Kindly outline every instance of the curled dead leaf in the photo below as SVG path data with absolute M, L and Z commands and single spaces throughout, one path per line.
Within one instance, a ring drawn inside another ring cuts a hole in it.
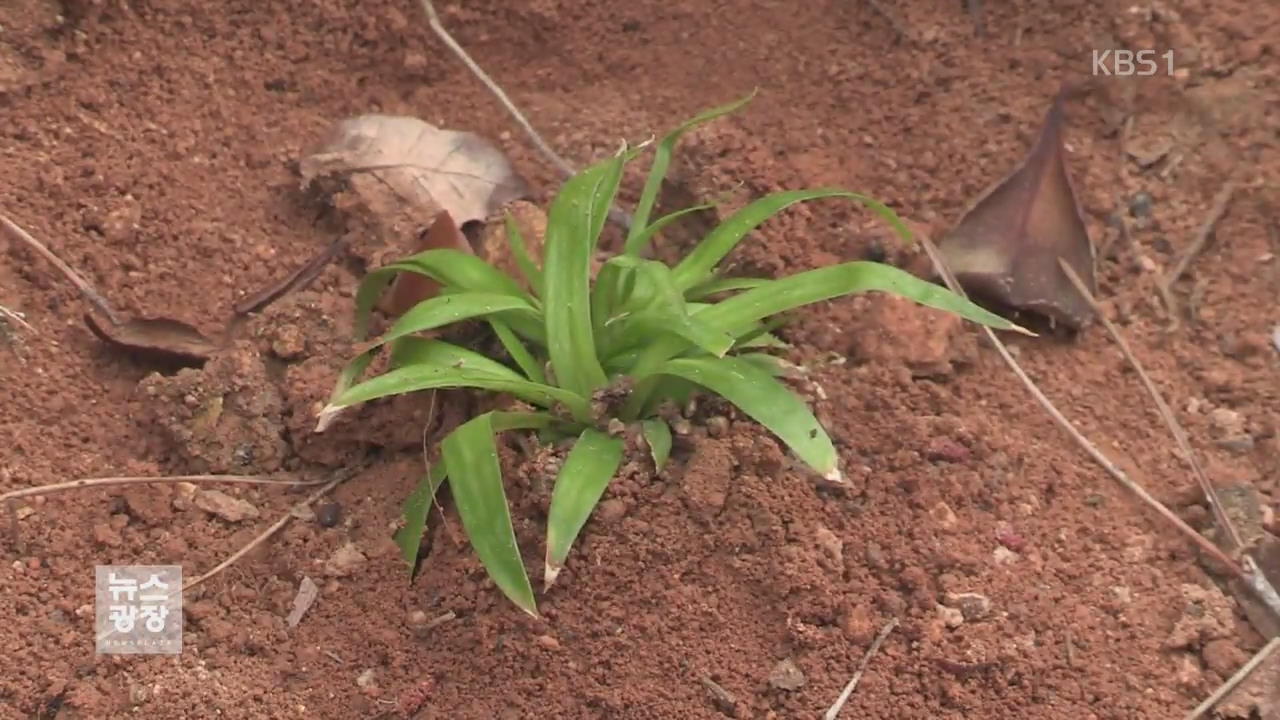
M 1073 268 L 1092 294 L 1096 294 L 1094 252 L 1064 158 L 1062 134 L 1065 91 L 1055 98 L 1034 147 L 1015 171 L 983 195 L 965 214 L 959 224 L 938 243 L 941 254 L 963 288 L 974 296 L 1012 308 L 1037 313 L 1073 329 L 1082 328 L 1093 316 L 1087 299 L 1079 293 L 1057 263 L 1060 257 Z
M 317 150 L 300 160 L 304 188 L 319 178 L 329 176 L 367 176 L 376 180 L 354 188 L 375 211 L 381 210 L 413 210 L 422 226 L 432 222 L 441 210 L 448 211 L 459 228 L 473 221 L 482 221 L 509 202 L 529 195 L 529 187 L 497 146 L 475 133 L 443 129 L 413 117 L 371 114 L 340 120 Z M 390 193 L 399 201 L 389 207 L 384 198 L 369 196 Z
M 115 325 L 108 320 L 101 321 L 91 313 L 86 313 L 85 320 L 91 331 L 104 342 L 116 348 L 154 361 L 167 362 L 182 365 L 201 365 L 222 348 L 222 343 L 206 337 L 195 328 L 183 322 L 167 318 L 134 318 Z
M 440 290 L 439 284 L 432 279 L 419 274 L 403 272 L 398 273 L 391 287 L 380 304 L 380 309 L 392 316 L 399 316 L 420 302 L 435 296 Z M 448 211 L 440 211 L 431 225 L 422 235 L 416 253 L 434 249 L 451 249 L 473 254 L 473 249 L 456 224 Z

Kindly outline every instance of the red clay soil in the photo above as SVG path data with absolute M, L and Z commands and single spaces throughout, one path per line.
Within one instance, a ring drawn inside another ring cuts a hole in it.
M 614 483 L 535 622 L 500 598 L 462 538 L 458 521 L 433 514 L 423 569 L 411 585 L 388 535 L 421 470 L 421 400 L 391 402 L 320 437 L 310 427 L 344 360 L 359 262 L 350 258 L 255 318 L 205 369 L 176 373 L 108 349 L 85 328 L 80 295 L 38 256 L 9 242 L 0 253 L 0 304 L 24 313 L 36 332 L 10 329 L 0 353 L 0 491 L 88 476 L 206 472 L 274 473 L 309 480 L 358 469 L 317 518 L 304 517 L 188 597 L 184 653 L 177 657 L 94 655 L 92 566 L 102 563 L 181 563 L 190 579 L 218 564 L 303 496 L 302 489 L 221 487 L 258 508 L 259 517 L 232 522 L 193 506 L 187 490 L 158 485 L 76 492 L 23 500 L 0 543 L 0 718 L 816 718 L 831 705 L 886 621 L 901 622 L 871 661 L 842 718 L 1181 718 L 1264 642 L 1186 542 L 1128 496 L 1056 428 L 972 328 L 876 295 L 828 303 L 800 312 L 785 333 L 809 375 L 796 381 L 836 439 L 852 488 L 828 488 L 793 463 L 769 434 L 715 402 L 697 407 L 669 468 L 657 478 L 638 460 Z M 748 110 L 688 136 L 676 177 L 697 198 L 728 198 L 724 211 L 773 190 L 836 184 L 880 197 L 935 239 L 1025 152 L 1061 80 L 1089 81 L 1091 48 L 1174 50 L 1175 76 L 1096 79 L 1068 104 L 1070 163 L 1100 258 L 1100 295 L 1188 429 L 1217 483 L 1256 486 L 1272 518 L 1280 477 L 1280 358 L 1269 337 L 1279 318 L 1277 5 L 1254 1 L 986 3 L 983 38 L 963 3 L 495 2 L 441 3 L 444 21 L 561 152 L 582 163 L 760 87 Z M 286 3 L 15 0 L 0 7 L 0 208 L 81 271 L 124 312 L 169 315 L 217 333 L 239 298 L 285 274 L 344 232 L 358 241 L 361 229 L 298 190 L 297 159 L 336 119 L 372 111 L 407 114 L 496 139 L 547 202 L 561 181 L 492 98 L 429 31 L 416 3 L 343 0 Z M 1200 528 L 1210 521 L 1184 465 L 1116 348 L 1096 326 L 1074 340 L 1047 337 L 1016 342 L 1019 359 L 1063 410 L 1153 492 Z M 732 258 L 741 273 L 775 275 L 885 252 L 897 264 L 918 261 L 865 212 L 831 201 L 790 210 L 767 225 Z M 504 452 L 517 531 L 534 572 L 556 457 L 514 444 Z M 1208 247 L 1176 289 L 1185 318 L 1172 332 L 1157 281 L 1182 255 L 1229 175 L 1242 183 Z M 320 598 L 295 628 L 284 622 L 304 575 L 318 582 Z

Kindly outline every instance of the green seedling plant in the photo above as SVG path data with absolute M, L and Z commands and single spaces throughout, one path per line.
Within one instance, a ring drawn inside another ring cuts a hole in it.
M 892 209 L 868 197 L 839 189 L 781 191 L 752 202 L 711 231 L 675 267 L 643 257 L 655 234 L 689 210 L 649 220 L 677 141 L 689 129 L 743 107 L 750 96 L 694 117 L 660 141 L 621 253 L 607 259 L 592 279 L 591 262 L 626 164 L 649 147 L 624 148 L 566 181 L 550 206 L 541 264 L 532 257 L 514 221 L 507 219 L 507 236 L 526 286 L 475 256 L 448 249 L 432 249 L 368 273 L 356 295 L 356 335 L 363 342 L 373 305 L 397 273 L 418 273 L 437 281 L 442 291 L 401 315 L 383 335 L 348 364 L 320 418 L 320 430 L 342 409 L 383 397 L 446 388 L 467 388 L 515 397 L 524 409 L 487 411 L 457 427 L 441 441 L 440 455 L 405 504 L 404 524 L 395 537 L 408 563 L 414 565 L 430 505 L 440 485 L 447 481 L 467 537 L 493 582 L 518 607 L 536 616 L 535 598 L 514 533 L 498 457 L 497 433 L 534 430 L 545 441 L 570 445 L 553 487 L 546 532 L 544 588 L 555 582 L 575 540 L 624 460 L 624 428 L 634 428 L 644 439 L 658 471 L 668 459 L 673 433 L 658 411 L 666 403 L 682 404 L 696 391 L 718 394 L 780 439 L 804 463 L 831 482 L 843 481 L 834 444 L 807 405 L 780 381 L 780 365 L 765 351 L 778 344 L 767 324 L 782 312 L 849 294 L 876 291 L 895 294 L 993 328 L 1020 331 L 1017 326 L 944 289 L 891 266 L 861 261 L 847 262 L 776 279 L 727 279 L 717 275 L 717 265 L 756 227 L 794 203 L 835 198 L 854 201 L 872 210 L 908 242 L 910 233 Z M 487 322 L 509 357 L 497 359 L 421 333 L 464 321 Z M 361 382 L 360 377 L 383 347 L 391 352 L 387 371 Z

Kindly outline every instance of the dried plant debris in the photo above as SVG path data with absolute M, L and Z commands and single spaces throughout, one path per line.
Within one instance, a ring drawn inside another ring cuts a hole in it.
M 136 318 L 123 321 L 117 324 L 86 312 L 84 321 L 95 335 L 110 346 L 153 361 L 170 363 L 186 366 L 201 365 L 223 346 L 222 342 L 207 337 L 195 328 L 183 322 L 167 318 Z
M 393 317 L 403 314 L 420 302 L 435 296 L 439 292 L 440 286 L 435 280 L 417 273 L 402 272 L 397 274 L 393 284 L 380 305 L 380 309 Z M 458 227 L 448 211 L 441 211 L 426 232 L 422 234 L 418 252 L 436 249 L 450 249 L 473 254 L 472 247 Z
M 939 245 L 945 260 L 964 290 L 981 299 L 1044 316 L 1051 321 L 1076 330 L 1090 322 L 1093 313 L 1086 299 L 1078 292 L 1057 264 L 1060 257 L 1069 264 L 1085 283 L 1091 293 L 1096 293 L 1094 252 L 1064 158 L 1063 136 L 1065 91 L 1056 97 L 1033 148 L 1017 169 L 978 200 Z
M 442 129 L 413 117 L 367 114 L 338 122 L 318 148 L 299 162 L 305 188 L 321 178 L 341 178 L 348 181 L 358 196 L 377 214 L 413 211 L 421 228 L 433 223 L 440 210 L 448 211 L 459 228 L 485 219 L 512 200 L 529 196 L 529 187 L 499 148 L 480 136 L 469 132 Z

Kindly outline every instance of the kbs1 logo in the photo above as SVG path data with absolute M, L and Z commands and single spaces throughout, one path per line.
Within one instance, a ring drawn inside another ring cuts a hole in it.
M 1167 75 L 1174 74 L 1174 54 L 1172 49 L 1160 54 L 1156 50 L 1093 49 L 1092 54 L 1092 75 L 1097 76 L 1153 76 L 1162 72 Z

